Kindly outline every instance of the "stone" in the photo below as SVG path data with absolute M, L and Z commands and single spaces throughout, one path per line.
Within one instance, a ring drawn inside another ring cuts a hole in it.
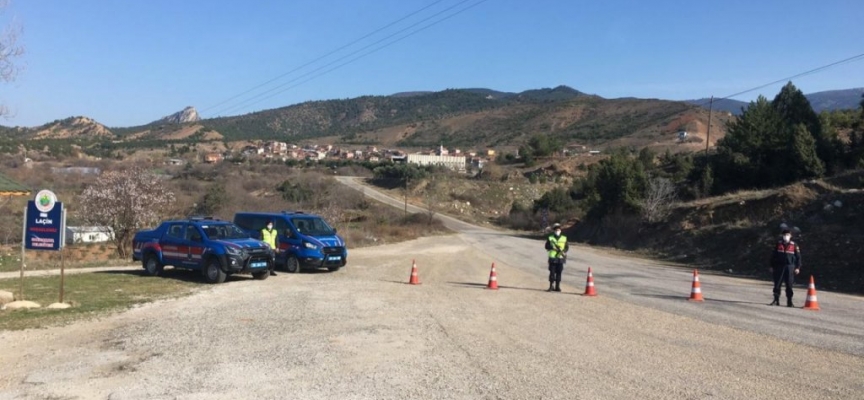
M 26 309 L 40 308 L 42 306 L 37 303 L 31 301 L 27 301 L 21 300 L 23 301 L 15 301 L 5 304 L 7 310 Z
M 0 305 L 2 305 L 13 302 L 14 300 L 14 294 L 10 292 L 6 291 L 0 291 Z
M 71 307 L 71 305 L 67 303 L 53 303 L 46 307 L 48 309 L 66 309 Z

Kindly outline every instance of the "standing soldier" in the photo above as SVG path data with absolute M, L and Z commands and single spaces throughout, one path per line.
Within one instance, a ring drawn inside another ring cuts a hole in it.
M 265 228 L 261 232 L 261 240 L 268 244 L 273 252 L 271 258 L 270 275 L 276 276 L 275 270 L 275 256 L 278 251 L 278 232 L 274 228 L 274 222 L 270 220 Z
M 800 248 L 796 243 L 791 240 L 792 235 L 790 230 L 784 229 L 782 232 L 782 239 L 778 241 L 772 253 L 770 264 L 771 266 L 770 271 L 772 272 L 774 285 L 773 290 L 774 300 L 770 305 L 779 306 L 779 299 L 781 291 L 781 285 L 785 283 L 786 287 L 787 307 L 794 307 L 793 302 L 792 304 L 794 276 L 800 272 L 801 262 Z
M 548 237 L 544 247 L 548 252 L 549 284 L 549 289 L 546 291 L 553 291 L 560 292 L 560 282 L 564 264 L 566 260 L 566 254 L 569 249 L 566 236 L 562 235 L 560 223 L 555 223 L 553 226 L 554 233 Z

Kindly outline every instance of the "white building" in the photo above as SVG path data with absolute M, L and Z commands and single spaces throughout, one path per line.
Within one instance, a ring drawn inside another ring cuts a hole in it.
M 438 165 L 446 167 L 456 171 L 465 171 L 466 167 L 466 157 L 462 156 L 443 156 L 433 155 L 411 154 L 407 154 L 407 162 L 420 165 Z
M 91 243 L 97 243 L 108 242 L 112 240 L 114 236 L 113 231 L 110 227 L 102 226 L 66 226 L 66 244 Z

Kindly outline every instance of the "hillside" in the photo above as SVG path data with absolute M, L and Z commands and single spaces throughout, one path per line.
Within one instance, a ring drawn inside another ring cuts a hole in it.
M 117 141 L 112 147 L 135 146 L 166 140 L 187 142 L 210 141 L 284 140 L 293 142 L 319 140 L 335 143 L 362 145 L 370 144 L 398 147 L 428 147 L 435 146 L 516 148 L 534 133 L 552 134 L 565 143 L 574 143 L 594 147 L 622 146 L 645 147 L 673 147 L 677 150 L 696 150 L 704 147 L 707 134 L 708 110 L 695 106 L 705 101 L 676 102 L 663 100 L 627 98 L 606 99 L 563 86 L 514 93 L 481 88 L 452 89 L 436 92 L 405 92 L 387 96 L 366 96 L 350 99 L 314 101 L 244 115 L 193 121 L 198 116 L 192 107 L 158 121 L 142 126 L 109 128 L 87 117 L 73 117 L 32 128 L 0 128 L 0 136 L 10 139 Z M 725 134 L 725 123 L 746 104 L 732 100 L 718 100 L 715 104 L 711 138 L 712 144 Z M 814 107 L 844 107 L 860 97 L 861 89 L 812 93 Z M 677 132 L 684 130 L 690 135 L 684 143 L 677 141 Z

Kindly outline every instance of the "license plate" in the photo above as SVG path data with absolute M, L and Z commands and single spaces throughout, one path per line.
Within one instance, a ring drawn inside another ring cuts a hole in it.
M 341 260 L 341 256 L 330 256 L 326 259 L 328 259 L 328 261 L 337 261 Z
M 265 262 L 255 262 L 251 263 L 251 265 L 252 268 L 260 268 L 267 267 L 267 263 Z

